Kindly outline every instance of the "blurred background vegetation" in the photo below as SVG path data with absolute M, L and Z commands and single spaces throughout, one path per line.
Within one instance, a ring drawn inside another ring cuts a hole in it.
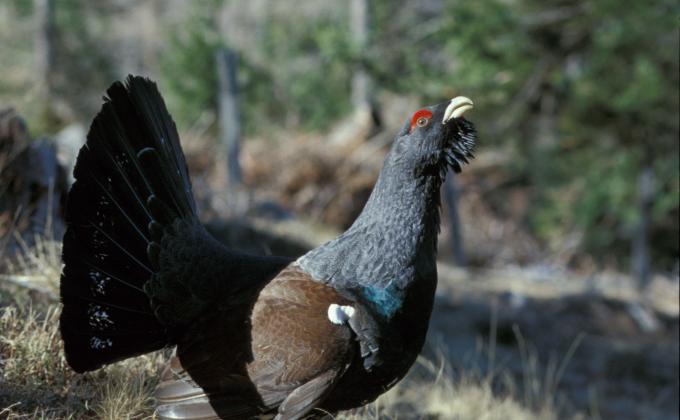
M 85 376 L 74 375 L 63 359 L 57 325 L 63 204 L 75 156 L 111 82 L 132 73 L 156 80 L 179 130 L 201 216 L 211 232 L 230 245 L 252 252 L 297 255 L 339 233 L 353 221 L 367 199 L 393 136 L 415 109 L 463 94 L 473 99 L 477 107 L 468 115 L 480 131 L 475 161 L 445 183 L 437 297 L 423 358 L 399 387 L 362 412 L 339 418 L 541 418 L 678 419 L 679 216 L 679 3 L 675 0 L 644 2 L 601 0 L 359 0 L 337 1 L 295 0 L 0 0 L 0 418 L 142 418 L 153 411 L 150 397 L 162 355 L 137 358 Z M 224 138 L 235 122 L 240 123 L 239 172 L 234 176 Z M 238 94 L 233 96 L 217 61 L 227 50 L 235 55 Z M 240 109 L 224 122 L 226 102 L 235 98 Z
M 674 0 L 657 0 L 651 3 L 605 0 L 580 1 L 480 0 L 474 2 L 433 0 L 368 0 L 368 38 L 358 43 L 348 2 L 286 1 L 252 0 L 246 3 L 226 0 L 185 1 L 78 0 L 4 0 L 0 6 L 1 106 L 11 106 L 27 119 L 30 132 L 34 136 L 51 135 L 75 121 L 87 125 L 98 108 L 106 86 L 129 73 L 144 74 L 158 81 L 181 132 L 200 126 L 209 137 L 216 137 L 217 81 L 214 52 L 225 45 L 238 54 L 241 113 L 246 147 L 250 138 L 268 138 L 274 143 L 279 132 L 325 133 L 336 123 L 353 114 L 352 79 L 358 68 L 368 75 L 378 104 L 396 96 L 413 98 L 415 104 L 427 104 L 464 93 L 477 103 L 472 118 L 480 130 L 479 153 L 495 152 L 502 160 L 504 179 L 485 198 L 498 213 L 507 212 L 512 191 L 520 191 L 526 208 L 514 222 L 544 249 L 541 258 L 571 249 L 567 264 L 629 269 L 636 235 L 646 235 L 654 271 L 678 273 L 679 164 L 678 159 L 678 3 Z

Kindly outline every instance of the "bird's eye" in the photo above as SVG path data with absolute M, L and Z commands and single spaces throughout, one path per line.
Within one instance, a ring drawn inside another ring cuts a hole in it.
M 430 121 L 433 115 L 432 112 L 426 109 L 422 109 L 414 113 L 411 120 L 410 131 L 411 133 L 415 127 L 425 127 Z

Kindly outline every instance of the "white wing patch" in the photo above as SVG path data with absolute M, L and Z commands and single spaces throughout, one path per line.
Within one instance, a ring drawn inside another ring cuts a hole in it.
M 328 308 L 328 317 L 330 321 L 334 324 L 340 325 L 345 323 L 354 315 L 355 309 L 351 306 L 343 306 L 336 304 L 331 304 Z

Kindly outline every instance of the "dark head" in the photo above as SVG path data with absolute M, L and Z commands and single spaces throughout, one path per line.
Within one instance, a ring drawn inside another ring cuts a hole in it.
M 472 156 L 476 134 L 473 124 L 462 117 L 465 112 L 473 108 L 473 102 L 468 98 L 460 96 L 449 101 L 417 110 L 406 122 L 394 142 L 385 164 L 397 166 L 400 172 L 404 172 L 417 176 L 438 175 L 443 177 L 449 166 L 456 172 L 460 172 L 462 163 L 467 163 Z

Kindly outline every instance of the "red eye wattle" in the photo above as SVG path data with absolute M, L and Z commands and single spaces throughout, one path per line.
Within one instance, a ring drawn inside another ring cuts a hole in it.
M 421 110 L 417 111 L 413 114 L 411 121 L 410 129 L 411 133 L 416 126 L 423 127 L 428 124 L 433 115 L 432 112 L 426 109 Z

